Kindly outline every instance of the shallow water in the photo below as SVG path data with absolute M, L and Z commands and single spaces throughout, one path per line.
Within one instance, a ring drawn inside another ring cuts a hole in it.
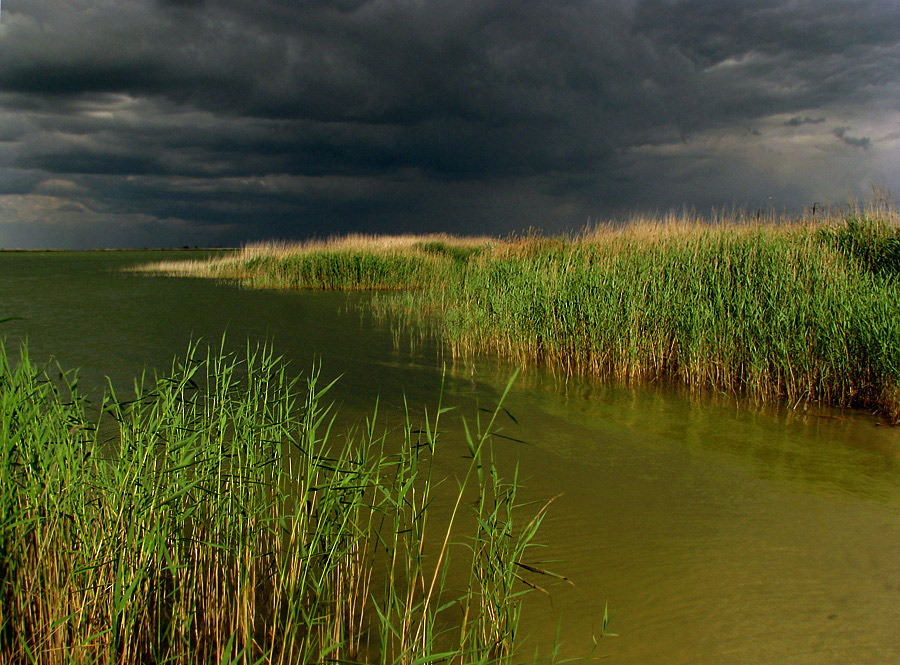
M 498 442 L 498 454 L 508 469 L 518 462 L 527 498 L 540 503 L 555 497 L 538 538 L 548 546 L 532 556 L 575 583 L 551 585 L 550 596 L 531 594 L 522 627 L 528 644 L 545 652 L 553 645 L 559 623 L 560 656 L 587 660 L 606 605 L 615 613 L 610 629 L 619 636 L 601 639 L 594 654 L 612 663 L 900 663 L 900 431 L 867 414 L 833 411 L 816 407 L 762 409 L 725 397 L 693 397 L 664 387 L 636 389 L 563 379 L 533 367 L 520 375 L 505 404 L 518 423 L 504 417 L 504 433 L 528 443 Z M 300 374 L 320 361 L 325 378 L 341 377 L 330 396 L 342 407 L 343 423 L 352 423 L 371 411 L 377 397 L 384 422 L 401 423 L 405 396 L 413 414 L 435 407 L 446 366 L 444 401 L 459 407 L 444 424 L 452 429 L 462 414 L 472 419 L 478 405 L 492 407 L 515 368 L 490 357 L 455 363 L 432 341 L 392 330 L 366 313 L 366 295 L 241 290 L 233 285 L 120 272 L 120 267 L 168 257 L 163 253 L 101 252 L 97 253 L 0 253 L 0 317 L 23 317 L 0 325 L 8 347 L 27 337 L 33 359 L 55 356 L 63 367 L 79 367 L 82 388 L 102 387 L 106 376 L 122 391 L 143 368 L 165 370 L 192 340 L 202 339 L 240 350 L 247 339 L 271 341 Z M 458 437 L 448 432 L 444 468 L 451 474 L 463 451 Z

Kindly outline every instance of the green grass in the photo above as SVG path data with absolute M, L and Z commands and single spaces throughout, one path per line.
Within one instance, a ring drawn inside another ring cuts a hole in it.
M 464 350 L 490 350 L 525 361 L 547 362 L 573 371 L 628 380 L 669 380 L 690 386 L 747 394 L 763 400 L 820 401 L 831 404 L 880 408 L 895 421 L 900 413 L 900 291 L 896 277 L 881 265 L 846 257 L 821 240 L 821 232 L 804 227 L 697 228 L 664 230 L 653 236 L 611 232 L 570 243 L 526 243 L 501 254 L 469 263 L 462 279 L 447 281 L 441 299 L 416 297 L 424 306 L 434 303 L 445 335 Z
M 836 249 L 846 258 L 857 265 L 861 269 L 880 276 L 890 277 L 900 275 L 900 229 L 888 223 L 883 219 L 849 217 L 842 226 L 820 229 L 819 238 L 828 245 Z
M 446 489 L 432 471 L 448 409 L 440 405 L 418 425 L 410 417 L 396 429 L 381 429 L 376 413 L 354 432 L 339 436 L 317 371 L 300 382 L 268 348 L 250 349 L 243 356 L 194 348 L 163 377 L 139 379 L 127 399 L 110 392 L 96 416 L 71 387 L 73 378 L 34 364 L 23 347 L 15 363 L 0 345 L 0 661 L 7 663 L 312 663 L 316 662 L 417 663 L 508 663 L 516 652 L 519 613 L 528 553 L 544 512 L 521 509 L 516 480 L 503 481 L 490 453 L 497 414 L 464 425 L 470 463 L 457 480 L 451 516 L 436 530 L 431 515 L 433 498 Z M 460 592 L 447 583 L 457 578 L 469 581 Z
M 226 262 L 182 266 L 169 272 L 240 279 L 252 285 L 330 288 L 406 288 L 409 292 L 392 297 L 389 306 L 436 328 L 456 353 L 493 352 L 523 363 L 545 363 L 567 371 L 628 381 L 662 381 L 744 395 L 766 402 L 784 401 L 793 406 L 808 401 L 878 410 L 894 422 L 900 420 L 900 234 L 893 211 L 881 209 L 839 218 L 754 221 L 726 220 L 711 224 L 692 219 L 645 220 L 623 226 L 591 229 L 574 238 L 547 238 L 537 235 L 503 240 L 438 238 L 353 238 L 317 245 L 278 248 L 252 247 Z M 248 277 L 247 263 L 254 260 L 273 262 L 266 270 Z M 328 264 L 319 271 L 344 277 L 319 278 L 308 265 Z M 358 270 L 364 254 L 376 269 Z
M 355 236 L 290 245 L 271 243 L 247 246 L 237 253 L 206 261 L 171 261 L 140 266 L 138 270 L 179 275 L 235 280 L 249 287 L 342 290 L 398 290 L 427 288 L 438 275 L 484 251 L 493 241 L 483 238 L 461 239 L 444 235 L 383 237 Z

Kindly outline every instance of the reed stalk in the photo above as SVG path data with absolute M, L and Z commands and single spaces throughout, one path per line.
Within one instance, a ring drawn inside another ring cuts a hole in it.
M 474 589 L 458 592 L 448 587 L 450 556 L 462 538 L 453 518 L 444 531 L 433 532 L 428 519 L 436 480 L 431 465 L 447 408 L 440 406 L 423 429 L 413 427 L 411 418 L 398 430 L 380 429 L 374 413 L 363 427 L 344 436 L 334 433 L 335 417 L 318 369 L 311 372 L 302 385 L 268 347 L 250 348 L 242 355 L 224 352 L 224 347 L 210 352 L 196 345 L 162 377 L 141 377 L 126 400 L 110 388 L 98 419 L 89 418 L 89 405 L 76 393 L 73 374 L 55 373 L 32 362 L 24 346 L 15 362 L 0 344 L 0 661 L 7 663 L 309 663 L 329 661 L 369 663 L 508 662 L 515 652 L 514 607 L 507 622 L 494 629 L 490 613 L 469 614 L 458 630 L 448 630 L 477 595 L 482 606 L 507 607 L 512 602 L 505 581 L 534 535 L 531 521 L 516 541 L 523 545 L 495 570 L 479 572 Z M 512 522 L 501 527 L 479 522 L 477 543 L 506 538 Z M 471 484 L 471 467 L 460 481 L 459 494 L 492 490 Z M 478 450 L 489 444 L 491 427 L 478 435 Z

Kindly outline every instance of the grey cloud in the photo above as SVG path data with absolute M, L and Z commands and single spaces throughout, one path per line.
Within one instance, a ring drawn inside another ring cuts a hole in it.
M 820 124 L 826 122 L 826 118 L 822 117 L 815 118 L 807 116 L 794 116 L 784 123 L 788 126 L 795 127 L 811 124 Z
M 206 0 L 156 0 L 162 7 L 175 7 L 179 8 L 186 7 L 198 7 L 206 4 Z
M 850 130 L 850 127 L 839 127 L 834 130 L 833 134 L 848 146 L 868 150 L 871 146 L 871 139 L 868 137 L 856 137 L 850 136 L 846 133 Z
M 162 89 L 169 79 L 166 70 L 156 63 L 127 62 L 91 64 L 87 63 L 45 62 L 25 65 L 0 71 L 0 88 L 8 92 L 36 93 L 42 96 L 64 95 L 80 95 L 96 92 L 125 91 L 150 91 Z
M 706 66 L 750 51 L 780 56 L 787 51 L 802 56 L 822 55 L 826 56 L 843 55 L 853 58 L 858 47 L 893 47 L 897 42 L 897 33 L 900 18 L 891 3 L 862 3 L 851 0 L 799 0 L 792 2 L 777 0 L 751 0 L 711 3 L 705 0 L 647 0 L 638 4 L 636 25 L 665 42 L 676 44 L 694 60 Z
M 65 203 L 61 205 L 57 208 L 57 211 L 62 212 L 86 213 L 90 211 L 81 203 L 74 202 L 72 203 Z
M 35 190 L 45 178 L 42 175 L 33 171 L 25 171 L 18 169 L 0 167 L 0 197 L 14 195 L 26 194 Z

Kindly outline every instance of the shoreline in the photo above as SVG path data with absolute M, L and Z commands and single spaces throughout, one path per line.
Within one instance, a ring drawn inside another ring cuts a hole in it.
M 779 224 L 734 222 L 711 225 L 688 218 L 591 229 L 575 237 L 463 238 L 448 236 L 355 236 L 289 245 L 273 243 L 247 246 L 238 252 L 204 261 L 161 262 L 138 267 L 141 271 L 239 281 L 250 288 L 277 288 L 396 291 L 386 306 L 415 325 L 429 319 L 455 354 L 492 352 L 524 364 L 543 363 L 573 373 L 630 381 L 670 380 L 694 388 L 709 388 L 769 402 L 816 403 L 876 410 L 894 424 L 900 421 L 900 328 L 893 323 L 900 320 L 900 232 L 895 215 L 846 217 L 824 220 L 799 219 Z

